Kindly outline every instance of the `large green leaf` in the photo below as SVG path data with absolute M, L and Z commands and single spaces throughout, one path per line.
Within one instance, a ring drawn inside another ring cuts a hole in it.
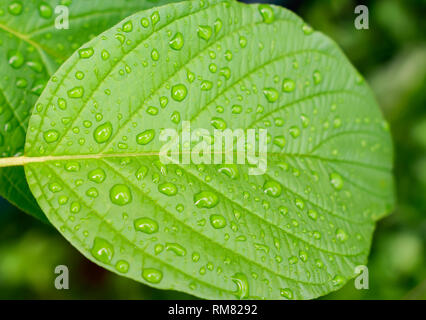
M 143 9 L 173 1 L 157 0 L 128 0 L 124 1 L 108 0 L 96 0 L 92 1 L 76 0 L 25 0 L 0 0 L 0 153 L 0 157 L 14 156 L 23 154 L 26 130 L 31 109 L 49 78 L 66 59 L 78 48 L 87 41 L 131 14 Z M 23 168 L 7 168 L 0 170 L 0 196 L 4 197 L 25 211 L 44 219 L 45 218 L 33 198 L 26 182 Z M 69 29 L 55 29 L 55 19 L 62 23 L 62 9 L 54 13 L 58 5 L 64 5 L 68 7 L 69 17 Z
M 325 36 L 312 30 L 298 17 L 285 9 L 263 5 L 246 5 L 235 2 L 213 0 L 174 4 L 136 14 L 88 43 L 62 66 L 48 84 L 31 117 L 24 158 L 18 159 L 24 165 L 31 190 L 52 224 L 85 256 L 112 271 L 159 288 L 180 290 L 205 298 L 315 298 L 337 289 L 353 276 L 355 266 L 366 263 L 376 219 L 388 213 L 393 204 L 392 149 L 390 134 L 369 88 L 335 44 Z M 262 175 L 248 175 L 248 165 L 205 165 L 161 164 L 158 154 L 162 145 L 159 138 L 161 128 L 181 129 L 183 120 L 188 120 L 193 128 L 268 129 L 268 171 Z M 76 74 L 85 75 L 82 80 L 75 79 Z

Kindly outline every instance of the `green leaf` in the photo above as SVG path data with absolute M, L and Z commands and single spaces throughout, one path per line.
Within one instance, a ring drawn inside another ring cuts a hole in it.
M 52 224 L 85 256 L 109 270 L 158 288 L 179 290 L 204 298 L 245 298 L 296 299 L 317 297 L 337 289 L 353 276 L 355 267 L 366 262 L 376 220 L 391 210 L 393 204 L 392 147 L 389 131 L 370 90 L 333 41 L 308 27 L 299 17 L 280 7 L 213 0 L 184 2 L 142 12 L 132 16 L 88 43 L 59 69 L 42 94 L 31 117 L 24 158 L 22 158 L 31 190 Z M 163 143 L 158 139 L 162 128 L 181 129 L 184 120 L 190 121 L 191 128 L 268 129 L 267 172 L 262 175 L 249 175 L 249 165 L 162 164 L 158 155 Z M 84 73 L 84 80 L 75 79 L 76 72 Z M 88 59 L 81 52 L 93 52 Z
M 143 0 L 129 0 L 125 1 L 107 0 L 86 1 L 52 0 L 39 1 L 5 0 L 0 3 L 0 68 L 1 72 L 0 83 L 0 157 L 22 155 L 24 147 L 26 131 L 31 110 L 50 77 L 65 60 L 80 46 L 103 31 L 111 27 L 125 17 L 137 11 L 173 1 L 159 0 L 155 1 Z M 0 170 L 0 195 L 27 212 L 46 220 L 30 192 L 22 168 L 8 168 Z M 60 7 L 55 11 L 58 5 L 64 5 L 68 8 L 69 18 L 69 29 L 56 29 L 54 21 L 63 22 L 63 11 Z

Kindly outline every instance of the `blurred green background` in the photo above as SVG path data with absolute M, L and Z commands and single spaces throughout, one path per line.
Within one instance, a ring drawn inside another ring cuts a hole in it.
M 395 172 L 397 183 L 397 206 L 394 212 L 378 224 L 369 260 L 369 290 L 356 290 L 352 280 L 342 289 L 323 298 L 326 299 L 426 299 L 426 34 L 426 0 L 384 0 L 364 1 L 328 0 L 292 1 L 272 1 L 296 12 L 315 28 L 329 35 L 341 46 L 353 63 L 368 80 L 375 92 L 386 118 L 390 122 L 395 146 Z M 89 262 L 61 237 L 56 230 L 19 211 L 0 198 L 0 299 L 183 299 L 192 297 L 180 293 L 156 290 L 113 274 Z M 61 264 L 68 265 L 70 272 L 70 290 L 55 290 L 54 285 L 54 267 Z M 354 26 L 354 9 L 359 3 L 369 7 L 369 30 L 356 30 Z

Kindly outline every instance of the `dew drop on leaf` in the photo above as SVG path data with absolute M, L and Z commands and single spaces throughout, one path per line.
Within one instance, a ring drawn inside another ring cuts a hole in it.
M 281 289 L 280 290 L 280 295 L 285 298 L 289 300 L 293 299 L 293 293 L 291 289 L 287 288 L 283 288 Z
M 237 273 L 232 276 L 232 281 L 236 284 L 237 288 L 234 293 L 235 296 L 239 299 L 244 299 L 249 297 L 249 283 L 246 275 L 242 273 Z
M 212 28 L 209 26 L 204 25 L 200 25 L 198 28 L 197 33 L 200 38 L 207 41 L 211 38 L 212 34 Z
M 341 190 L 343 187 L 343 178 L 337 173 L 331 173 L 330 176 L 330 182 L 334 189 L 339 190 Z
M 75 87 L 71 89 L 67 92 L 67 93 L 70 98 L 75 98 L 73 99 L 80 98 L 84 95 L 84 88 L 80 87 Z
M 210 222 L 212 226 L 216 229 L 220 229 L 224 228 L 227 224 L 226 220 L 222 215 L 216 214 L 212 214 L 210 217 Z
M 17 69 L 21 67 L 24 63 L 25 62 L 23 54 L 20 51 L 14 50 L 8 52 L 8 58 L 7 56 L 8 62 L 13 68 Z
M 135 220 L 134 221 L 134 227 L 136 231 L 139 231 L 148 234 L 152 234 L 157 232 L 159 228 L 158 223 L 154 220 L 150 218 L 146 217 L 142 217 Z
M 186 254 L 186 250 L 182 245 L 175 243 L 166 243 L 166 250 L 172 252 L 178 256 L 185 256 Z
M 219 201 L 218 197 L 215 193 L 208 191 L 203 191 L 194 195 L 194 204 L 199 208 L 205 208 L 209 209 L 213 208 L 217 205 Z
M 107 142 L 110 138 L 112 134 L 113 130 L 111 122 L 107 122 L 105 123 L 100 125 L 94 130 L 94 134 L 93 135 L 96 142 L 100 144 L 103 143 Z
M 282 91 L 288 93 L 294 91 L 296 87 L 295 81 L 291 79 L 284 79 L 283 82 L 282 87 Z
M 272 103 L 277 101 L 279 96 L 279 94 L 277 90 L 273 88 L 265 88 L 263 91 L 264 94 L 268 102 Z
M 52 143 L 57 141 L 59 137 L 59 132 L 56 130 L 52 129 L 47 131 L 46 130 L 43 134 L 43 137 L 46 142 L 48 143 Z
M 123 260 L 120 260 L 116 263 L 115 268 L 116 270 L 121 273 L 127 273 L 129 269 L 129 264 L 128 262 Z
M 110 264 L 111 261 L 114 255 L 114 249 L 112 244 L 108 241 L 102 238 L 98 237 L 97 236 L 94 240 L 93 246 L 92 247 L 91 252 L 94 258 L 99 261 L 106 264 Z
M 265 181 L 263 188 L 264 193 L 271 197 L 276 198 L 280 196 L 282 192 L 282 188 L 280 184 L 278 182 L 271 180 L 266 182 Z
M 265 4 L 261 4 L 258 8 L 263 20 L 263 22 L 268 23 L 272 23 L 274 20 L 274 12 L 272 8 L 269 5 Z
M 171 90 L 171 95 L 174 100 L 180 102 L 184 100 L 186 98 L 187 94 L 187 89 L 185 85 L 181 84 L 176 84 L 178 85 L 173 86 Z
M 21 14 L 23 9 L 23 5 L 22 5 L 21 1 L 13 1 L 8 7 L 8 9 L 9 13 L 16 16 Z
M 341 242 L 343 242 L 347 240 L 348 238 L 348 234 L 344 230 L 339 228 L 339 229 L 336 230 L 336 239 L 340 241 Z
M 88 178 L 89 180 L 98 184 L 102 183 L 105 179 L 106 178 L 106 174 L 105 172 L 102 168 L 98 168 L 93 170 L 88 173 Z
M 161 271 L 153 268 L 144 268 L 142 272 L 142 278 L 145 280 L 150 283 L 156 284 L 161 282 L 163 275 Z
M 122 206 L 129 204 L 132 200 L 132 194 L 128 186 L 126 185 L 121 184 L 117 184 L 112 187 L 110 191 L 110 196 L 111 202 L 117 205 Z
M 90 47 L 88 48 L 83 48 L 78 51 L 79 52 L 79 56 L 84 59 L 90 58 L 94 53 L 94 49 Z
M 286 143 L 286 140 L 284 136 L 276 136 L 275 138 L 274 136 L 273 142 L 275 145 L 281 148 L 285 148 L 284 147 Z
M 152 141 L 154 139 L 155 135 L 155 130 L 151 129 L 149 130 L 147 130 L 141 133 L 136 136 L 136 142 L 140 145 L 145 145 Z
M 160 192 L 168 196 L 173 196 L 177 194 L 177 188 L 175 184 L 167 182 L 169 183 L 163 183 L 158 186 L 159 193 Z
M 45 2 L 42 2 L 39 6 L 39 12 L 41 17 L 47 19 L 51 18 L 53 13 L 53 10 L 51 6 Z
M 132 31 L 133 29 L 133 25 L 132 21 L 126 21 L 128 22 L 124 23 L 122 28 L 124 32 L 128 33 Z
M 179 32 L 177 32 L 172 38 L 169 43 L 170 47 L 175 50 L 181 50 L 184 44 L 184 41 L 183 34 Z

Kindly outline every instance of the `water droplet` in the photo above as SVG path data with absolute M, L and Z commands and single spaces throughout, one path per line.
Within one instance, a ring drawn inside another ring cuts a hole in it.
M 23 6 L 21 2 L 19 1 L 13 1 L 8 7 L 8 9 L 9 13 L 16 16 L 21 14 L 23 9 Z
M 214 24 L 214 29 L 216 34 L 219 33 L 219 32 L 222 28 L 223 24 L 221 19 L 220 18 L 216 19 L 216 20 Z
M 147 28 L 149 25 L 149 20 L 146 18 L 142 18 L 141 21 L 141 25 L 145 28 Z
M 272 8 L 268 5 L 266 4 L 262 4 L 260 5 L 259 5 L 258 9 L 262 17 L 264 23 L 272 23 L 274 20 L 274 12 Z
M 186 249 L 182 246 L 180 244 L 174 243 L 166 243 L 166 250 L 172 252 L 178 256 L 185 256 L 186 254 Z
M 247 45 L 247 40 L 244 36 L 240 36 L 239 41 L 240 46 L 241 48 L 245 48 Z
M 63 188 L 62 187 L 60 184 L 53 182 L 55 183 L 50 183 L 49 186 L 49 190 L 54 193 L 56 193 L 62 191 Z
M 339 240 L 341 242 L 345 242 L 348 238 L 348 234 L 344 230 L 339 228 L 339 229 L 336 230 L 336 236 L 337 240 Z
M 318 214 L 315 210 L 309 209 L 308 212 L 309 219 L 310 218 L 313 220 L 317 220 Z
M 79 56 L 84 59 L 90 58 L 94 53 L 94 49 L 90 47 L 88 48 L 83 48 L 79 50 Z
M 302 126 L 305 128 L 307 128 L 309 126 L 310 120 L 307 115 L 303 114 L 300 117 L 302 122 Z
M 206 91 L 211 90 L 212 86 L 213 88 L 213 84 L 212 82 L 207 80 L 203 80 L 201 83 L 201 90 Z
M 322 79 L 322 76 L 320 72 L 321 71 L 315 70 L 313 74 L 313 80 L 315 85 L 316 83 L 316 85 L 321 83 Z
M 45 131 L 43 134 L 44 140 L 48 143 L 52 143 L 57 141 L 59 137 L 59 134 L 57 130 L 51 129 L 52 130 Z
M 84 94 L 84 88 L 80 87 L 75 87 L 71 89 L 67 92 L 67 93 L 70 98 L 81 98 Z
M 139 180 L 143 179 L 146 175 L 148 171 L 148 168 L 146 166 L 142 166 L 136 171 L 135 175 L 138 180 Z
M 288 93 L 294 91 L 296 87 L 295 81 L 291 79 L 284 79 L 283 82 L 282 87 L 282 91 Z
M 185 85 L 181 84 L 176 84 L 178 85 L 173 86 L 171 90 L 171 95 L 173 99 L 179 102 L 183 101 L 186 98 L 187 94 L 187 89 Z
M 169 42 L 170 47 L 175 50 L 181 50 L 184 44 L 184 41 L 183 34 L 179 32 L 177 32 L 172 38 Z
M 117 205 L 122 206 L 129 204 L 132 200 L 132 194 L 128 186 L 122 184 L 118 184 L 114 186 L 113 186 L 110 191 L 110 196 L 111 202 Z
M 81 80 L 83 79 L 85 75 L 84 72 L 80 71 L 77 71 L 75 74 L 75 76 L 77 80 Z
M 342 284 L 346 281 L 345 280 L 342 276 L 338 275 L 336 275 L 332 280 L 332 284 L 335 286 L 339 286 L 344 285 Z
M 17 78 L 16 85 L 19 88 L 26 88 L 28 84 L 28 81 L 26 79 L 22 78 Z
M 216 129 L 221 130 L 225 130 L 227 128 L 227 124 L 226 123 L 222 118 L 215 117 L 213 118 L 212 118 L 210 122 L 212 126 Z
M 111 122 L 106 122 L 106 123 L 99 125 L 95 130 L 93 135 L 96 142 L 99 143 L 103 143 L 107 142 L 110 138 L 112 134 L 113 130 Z
M 106 178 L 106 174 L 104 170 L 100 168 L 98 168 L 93 170 L 88 173 L 88 178 L 89 180 L 98 184 L 102 183 Z
M 330 176 L 330 182 L 334 189 L 335 188 L 337 190 L 341 190 L 343 187 L 343 179 L 339 174 L 335 173 L 331 173 Z
M 139 218 L 134 221 L 134 227 L 136 231 L 139 231 L 148 234 L 152 234 L 157 232 L 159 228 L 158 223 L 154 220 L 150 218 L 146 217 L 141 217 L 143 218 Z
M 233 275 L 232 280 L 237 286 L 237 288 L 235 292 L 234 291 L 235 296 L 239 299 L 244 299 L 249 297 L 249 283 L 247 277 L 242 273 L 237 273 Z
M 203 39 L 207 41 L 211 38 L 212 34 L 212 28 L 209 26 L 202 25 L 200 26 L 199 26 L 197 31 L 198 35 L 201 39 Z
M 149 130 L 147 130 L 141 133 L 136 136 L 136 142 L 140 145 L 145 145 L 152 141 L 154 139 L 155 135 L 155 130 L 151 129 Z
M 101 56 L 103 60 L 107 60 L 110 56 L 109 52 L 106 50 L 102 50 L 101 55 Z
M 73 202 L 72 204 L 71 202 L 70 208 L 70 212 L 74 214 L 79 213 L 81 209 L 81 204 L 78 202 Z
M 159 54 L 158 50 L 154 49 L 153 49 L 151 53 L 151 57 L 153 61 L 158 61 L 159 59 Z
M 122 30 L 127 33 L 131 32 L 133 29 L 133 24 L 131 20 L 126 22 L 123 25 Z
M 295 199 L 295 204 L 298 209 L 303 210 L 305 206 L 305 203 L 303 202 L 304 201 L 298 198 Z
M 271 197 L 272 197 L 276 198 L 280 196 L 282 192 L 282 188 L 280 184 L 278 182 L 271 180 L 265 182 L 263 188 L 264 193 Z
M 298 258 L 296 256 L 293 256 L 289 257 L 288 261 L 290 265 L 295 264 L 298 262 Z
M 86 191 L 86 195 L 89 197 L 93 198 L 97 198 L 99 194 L 98 190 L 95 188 L 90 188 Z
M 160 15 L 158 11 L 156 11 L 152 13 L 150 18 L 151 18 L 152 25 L 155 26 L 160 20 Z
M 309 35 L 313 33 L 313 31 L 314 31 L 312 27 L 306 24 L 305 23 L 302 27 L 302 31 L 303 31 L 305 35 Z
M 225 67 L 221 69 L 219 73 L 221 76 L 225 77 L 225 79 L 229 80 L 231 76 L 231 70 L 227 67 Z
M 53 12 L 53 10 L 51 6 L 45 2 L 42 2 L 39 6 L 39 12 L 41 17 L 47 19 L 48 19 L 52 16 Z
M 226 50 L 225 55 L 224 55 L 226 60 L 229 61 L 231 61 L 233 56 L 232 52 L 230 50 Z
M 172 196 L 176 195 L 178 190 L 177 189 L 176 185 L 175 185 L 171 183 L 163 183 L 158 186 L 159 193 L 160 192 L 168 196 Z
M 161 271 L 153 268 L 146 268 L 142 271 L 142 275 L 143 279 L 150 283 L 156 284 L 161 282 L 163 275 Z
M 67 107 L 67 103 L 65 99 L 61 98 L 59 98 L 58 101 L 58 106 L 61 110 L 65 110 Z
M 224 228 L 227 224 L 227 222 L 225 218 L 221 215 L 217 214 L 212 214 L 210 217 L 210 222 L 212 226 L 216 229 L 220 229 Z
M 300 132 L 301 133 L 299 128 L 295 126 L 293 126 L 289 129 L 290 135 L 294 138 L 296 138 L 300 136 Z
M 239 173 L 238 168 L 236 165 L 232 164 L 224 164 L 226 165 L 222 165 L 218 170 L 220 173 L 224 174 L 230 178 L 232 179 L 236 179 L 239 177 Z
M 149 106 L 146 111 L 148 114 L 153 115 L 153 116 L 158 114 L 159 111 L 158 108 L 157 108 L 153 106 Z
M 194 196 L 194 204 L 199 208 L 207 208 L 209 209 L 214 207 L 218 204 L 219 200 L 217 195 L 215 193 L 208 191 L 203 191 L 196 194 Z
M 108 264 L 110 263 L 114 255 L 114 249 L 112 244 L 106 240 L 102 238 L 96 237 L 94 240 L 93 246 L 92 247 L 91 252 L 94 257 L 94 258 L 103 263 Z
M 8 63 L 14 68 L 16 69 L 21 67 L 24 63 L 25 62 L 24 57 L 20 51 L 12 50 L 13 51 L 9 51 L 7 59 L 8 59 Z
M 285 146 L 286 142 L 286 140 L 284 136 L 277 136 L 275 137 L 274 138 L 273 143 L 279 147 L 282 148 Z
M 65 164 L 65 170 L 69 172 L 78 172 L 80 169 L 80 164 L 78 162 L 74 161 L 70 161 Z
M 235 114 L 240 114 L 242 111 L 242 106 L 240 105 L 233 105 L 232 108 L 232 113 Z
M 268 102 L 272 103 L 278 100 L 279 96 L 279 94 L 277 90 L 273 88 L 265 88 L 263 91 L 264 94 Z
M 290 300 L 293 299 L 293 293 L 291 289 L 287 288 L 281 288 L 280 291 L 280 295 L 285 298 Z
M 116 263 L 115 268 L 116 270 L 121 273 L 127 273 L 129 269 L 129 264 L 128 262 L 123 260 L 120 260 Z

